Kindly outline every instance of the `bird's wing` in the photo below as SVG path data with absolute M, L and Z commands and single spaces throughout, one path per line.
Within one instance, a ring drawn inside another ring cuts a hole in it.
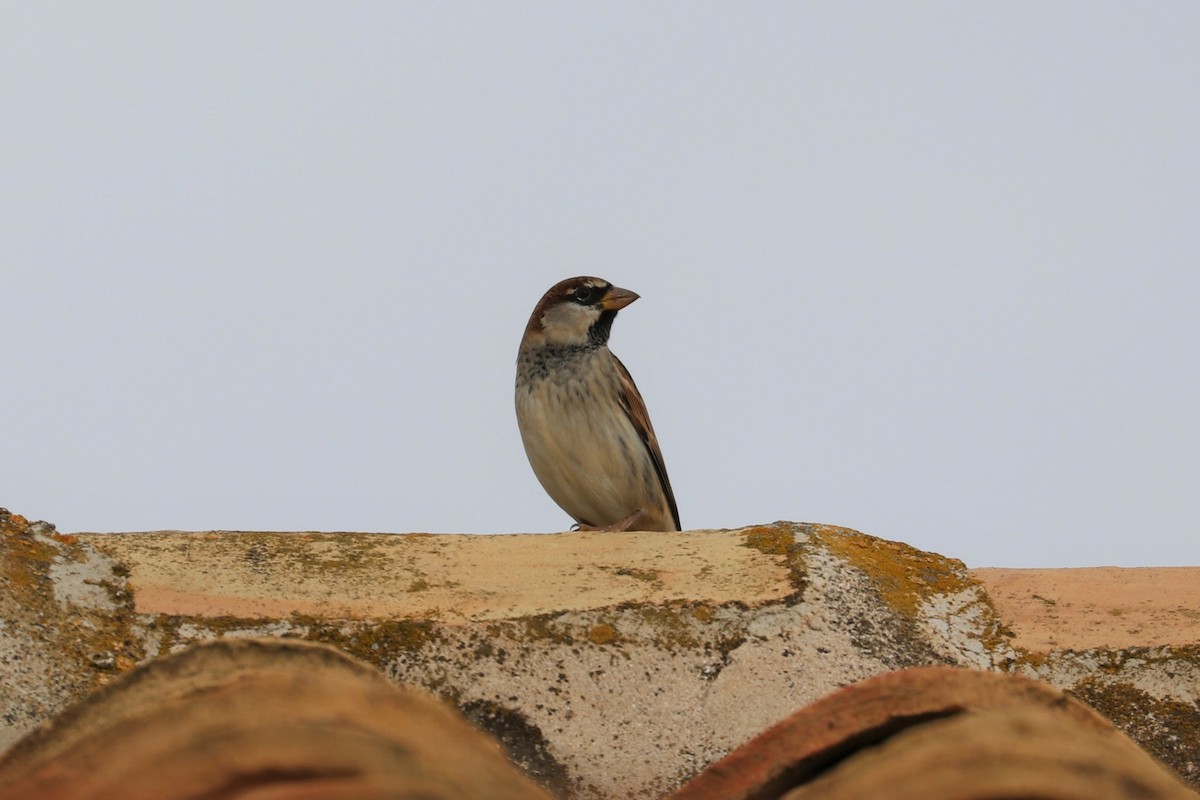
M 664 494 L 667 500 L 677 530 L 682 530 L 677 507 L 660 448 L 650 420 L 646 406 L 630 374 L 618 358 L 614 354 L 613 359 L 617 365 L 620 378 L 620 393 L 621 401 L 626 413 L 650 455 Z

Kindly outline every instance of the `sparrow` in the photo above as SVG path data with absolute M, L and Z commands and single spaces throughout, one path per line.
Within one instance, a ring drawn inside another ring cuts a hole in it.
M 517 358 L 515 401 L 519 430 L 532 470 L 550 497 L 584 529 L 681 531 L 678 511 L 661 451 L 643 400 L 629 372 L 606 345 L 618 311 L 640 298 L 636 293 L 615 286 L 601 278 L 581 276 L 564 280 L 551 287 L 536 305 L 523 334 Z

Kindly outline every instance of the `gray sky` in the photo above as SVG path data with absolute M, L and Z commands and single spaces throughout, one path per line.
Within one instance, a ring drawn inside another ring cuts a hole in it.
M 0 247 L 2 271 L 0 504 L 68 531 L 209 528 L 485 532 L 562 531 L 570 520 L 544 495 L 524 457 L 511 404 L 516 344 L 535 301 L 558 278 L 593 273 L 643 295 L 616 322 L 611 344 L 640 384 L 659 435 L 685 527 L 730 527 L 783 519 L 836 523 L 983 565 L 1043 566 L 1200 564 L 1200 370 L 1200 3 L 476 3 L 24 3 L 0 11 Z

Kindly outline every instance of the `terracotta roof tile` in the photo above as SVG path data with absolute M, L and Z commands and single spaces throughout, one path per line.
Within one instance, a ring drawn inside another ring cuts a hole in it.
M 89 697 L 19 743 L 0 760 L 0 796 L 3 800 L 121 798 L 125 800 L 317 798 L 389 798 L 400 797 L 534 800 L 550 796 L 506 761 L 498 744 L 470 726 L 450 708 L 427 694 L 394 686 L 382 674 L 328 647 L 283 640 L 223 640 L 196 646 L 141 667 Z
M 891 672 L 836 691 L 795 713 L 714 764 L 670 796 L 670 800 L 787 800 L 872 798 L 879 799 L 1034 797 L 1045 798 L 1196 798 L 1173 775 L 1091 709 L 1050 686 L 1027 679 L 965 669 L 930 667 Z

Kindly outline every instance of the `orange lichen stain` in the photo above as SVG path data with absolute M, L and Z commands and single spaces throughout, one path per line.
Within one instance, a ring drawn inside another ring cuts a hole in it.
M 13 557 L 2 559 L 2 567 L 4 576 L 10 586 L 20 590 L 36 592 L 36 587 L 49 586 L 48 569 L 53 561 L 59 554 L 59 550 L 46 540 L 38 540 L 27 528 L 23 529 L 8 524 L 25 518 L 13 515 L 3 520 L 4 533 L 8 535 L 6 547 Z M 29 600 L 34 601 L 32 595 Z
M 594 644 L 599 645 L 607 645 L 614 641 L 616 637 L 616 631 L 612 626 L 606 623 L 602 623 L 594 626 L 587 632 L 587 639 Z
M 813 541 L 860 570 L 872 581 L 882 600 L 893 612 L 914 621 L 920 616 L 923 603 L 935 596 L 944 596 L 975 590 L 975 601 L 983 605 L 978 638 L 989 652 L 1013 651 L 1009 641 L 1013 635 L 1001 622 L 988 594 L 967 570 L 964 562 L 935 553 L 920 550 L 904 543 L 875 538 L 850 529 L 815 524 L 807 530 Z M 1018 648 L 1015 653 L 1020 661 L 1021 652 Z
M 107 590 L 114 607 L 101 609 L 81 608 L 56 600 L 51 568 L 55 563 L 81 562 L 90 556 L 73 537 L 61 537 L 47 523 L 30 523 L 25 517 L 0 510 L 0 586 L 20 603 L 24 615 L 11 622 L 15 635 L 27 636 L 44 643 L 53 656 L 65 663 L 91 664 L 95 669 L 63 680 L 74 681 L 81 691 L 93 689 L 106 680 L 104 674 L 130 668 L 143 654 L 131 630 L 133 615 L 131 596 L 123 580 L 89 582 Z M 118 565 L 113 566 L 114 577 L 119 578 Z
M 978 586 L 966 572 L 966 567 L 961 561 L 917 549 L 903 543 L 879 539 L 848 529 L 829 526 L 814 526 L 811 532 L 815 540 L 832 553 L 842 558 L 868 575 L 876 585 L 884 602 L 895 611 L 911 617 L 916 615 L 923 599 L 934 594 L 949 594 Z
M 744 546 L 750 547 L 766 554 L 773 555 L 786 556 L 790 554 L 795 543 L 793 532 L 789 528 L 782 526 L 757 526 L 744 530 Z
M 4 513 L 4 509 L 0 509 L 0 529 L 5 533 L 18 533 L 28 526 L 28 520 L 19 514 Z
M 777 523 L 772 525 L 754 526 L 743 531 L 744 540 L 742 546 L 754 549 L 767 555 L 784 557 L 788 573 L 788 580 L 794 591 L 784 602 L 790 605 L 799 601 L 803 595 L 807 580 L 803 546 L 798 540 L 798 535 L 806 527 L 788 523 Z
M 649 583 L 662 583 L 659 570 L 646 570 L 627 567 L 615 569 L 615 574 L 624 577 L 629 577 L 641 581 Z

